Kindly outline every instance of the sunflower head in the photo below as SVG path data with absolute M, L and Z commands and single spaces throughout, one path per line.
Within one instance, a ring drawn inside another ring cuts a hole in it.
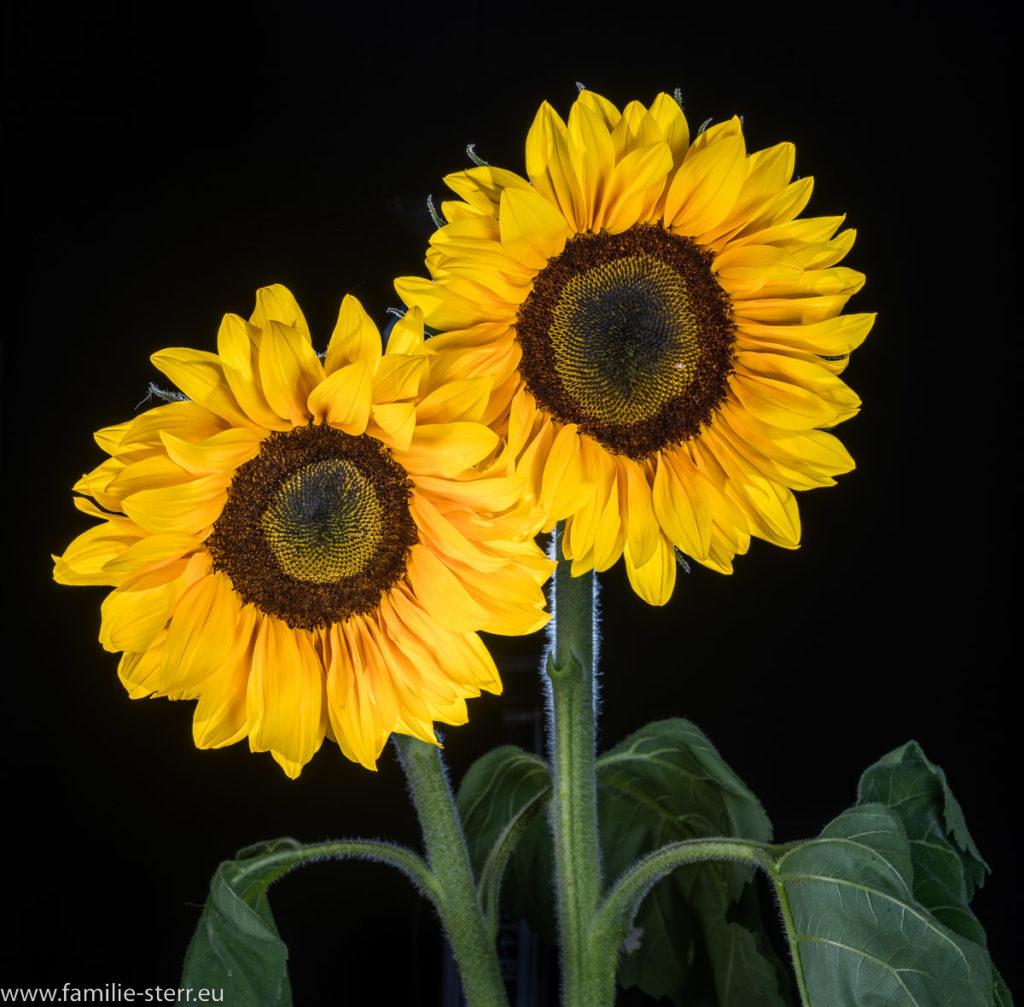
M 633 588 L 651 604 L 665 604 L 674 589 L 678 552 L 723 573 L 756 536 L 790 549 L 799 545 L 800 521 L 792 490 L 827 485 L 854 461 L 827 429 L 857 413 L 859 401 L 838 376 L 874 321 L 872 314 L 840 315 L 848 298 L 863 285 L 863 275 L 838 264 L 854 242 L 841 217 L 799 218 L 811 194 L 812 178 L 793 180 L 795 150 L 789 142 L 748 154 L 738 118 L 716 125 L 693 138 L 679 103 L 663 93 L 648 107 L 634 101 L 621 111 L 600 95 L 583 90 L 564 121 L 547 102 L 539 110 L 526 140 L 526 176 L 483 164 L 445 179 L 459 199 L 442 204 L 447 222 L 432 237 L 426 262 L 432 279 L 402 278 L 395 285 L 406 302 L 422 306 L 427 323 L 443 331 L 429 346 L 452 369 L 495 376 L 486 418 L 508 441 L 510 454 L 548 528 L 564 518 L 563 548 L 576 573 L 607 569 L 622 556 Z
M 356 299 L 347 296 L 323 360 L 313 348 L 308 327 L 291 293 L 276 285 L 259 291 L 253 317 L 225 316 L 216 353 L 174 348 L 155 354 L 153 361 L 187 396 L 100 431 L 95 438 L 110 457 L 76 484 L 76 507 L 99 520 L 54 561 L 57 582 L 113 587 L 102 605 L 100 641 L 108 651 L 123 652 L 118 673 L 131 695 L 198 699 L 193 731 L 198 747 L 220 747 L 247 737 L 253 751 L 269 751 L 293 778 L 328 736 L 350 757 L 371 769 L 393 730 L 434 742 L 433 722 L 464 723 L 467 697 L 501 690 L 500 678 L 476 631 L 516 634 L 537 630 L 547 619 L 541 587 L 552 566 L 524 535 L 532 521 L 521 503 L 521 479 L 507 475 L 495 433 L 479 421 L 489 401 L 491 377 L 446 377 L 424 349 L 422 314 L 414 309 L 394 325 L 383 353 L 380 335 Z

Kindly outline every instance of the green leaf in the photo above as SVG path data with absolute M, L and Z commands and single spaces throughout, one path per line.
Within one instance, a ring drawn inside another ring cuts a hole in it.
M 858 803 L 880 802 L 897 814 L 908 837 L 913 871 L 913 889 L 915 898 L 947 927 L 983 947 L 987 946 L 986 933 L 968 905 L 976 889 L 982 886 L 989 869 L 969 833 L 962 810 L 948 785 L 943 770 L 929 761 L 918 743 L 911 741 L 882 758 L 863 773 L 858 790 Z M 1002 1007 L 1011 1007 L 1012 998 L 1001 977 L 995 972 L 994 1002 Z
M 999 1007 L 1013 1007 L 1013 1000 L 1008 988 L 1000 975 L 997 972 L 995 976 L 994 993 L 994 1003 Z
M 480 883 L 485 910 L 492 921 L 496 918 L 498 896 L 509 858 L 526 835 L 536 832 L 540 838 L 540 851 L 543 858 L 543 838 L 547 831 L 544 816 L 536 814 L 546 802 L 551 786 L 549 767 L 545 761 L 514 746 L 502 746 L 487 753 L 471 766 L 462 781 L 456 798 L 474 871 Z M 548 880 L 540 886 L 550 892 L 551 858 L 549 841 L 544 877 Z M 515 861 L 521 874 L 524 865 L 528 871 L 533 857 L 517 857 Z M 538 842 L 535 837 L 531 845 L 537 855 Z M 530 887 L 536 886 L 538 875 L 534 874 Z
M 968 906 L 975 890 L 983 884 L 987 868 L 969 833 L 960 807 L 948 786 L 943 771 L 928 760 L 917 743 L 912 741 L 881 759 L 862 774 L 858 791 L 858 803 L 879 802 L 891 808 L 898 816 L 908 837 L 913 868 L 914 897 L 948 927 L 982 945 L 986 942 L 984 931 Z
M 818 838 L 796 845 L 779 858 L 773 873 L 784 912 L 788 909 L 796 935 L 791 944 L 798 977 L 813 1007 L 874 1007 L 881 1004 L 908 1004 L 917 1007 L 992 1007 L 995 1003 L 995 974 L 984 948 L 944 923 L 916 898 L 914 888 L 914 857 L 898 812 L 877 802 L 852 808 L 831 822 Z
M 754 868 L 741 864 L 707 863 L 678 869 L 656 885 L 641 905 L 619 963 L 618 982 L 625 987 L 636 986 L 655 998 L 666 996 L 694 1007 L 768 1007 L 785 1004 L 786 973 L 767 944 L 752 882 Z M 769 841 L 772 827 L 759 803 L 698 728 L 681 718 L 648 724 L 598 760 L 599 808 L 605 876 L 612 881 L 638 859 L 669 842 L 715 836 Z
M 292 1001 L 286 966 L 287 949 L 278 934 L 266 895 L 269 886 L 299 861 L 303 847 L 294 840 L 285 838 L 253 845 L 238 852 L 237 859 L 221 863 L 215 873 L 208 898 L 185 960 L 182 984 L 185 989 L 222 988 L 225 1002 L 264 1007 L 291 1007 Z M 291 850 L 296 851 L 296 859 L 280 857 Z

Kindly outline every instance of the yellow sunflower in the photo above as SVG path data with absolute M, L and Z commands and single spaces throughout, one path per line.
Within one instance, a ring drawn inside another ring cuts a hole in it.
M 113 586 L 103 604 L 100 643 L 111 652 L 124 651 L 118 673 L 132 697 L 197 698 L 193 735 L 199 748 L 224 746 L 248 737 L 252 751 L 268 751 L 295 778 L 328 736 L 352 759 L 371 769 L 392 731 L 434 742 L 432 722 L 465 723 L 467 697 L 502 691 L 496 667 L 475 631 L 528 634 L 548 621 L 541 589 L 552 566 L 522 534 L 521 481 L 500 468 L 473 468 L 494 453 L 498 437 L 479 421 L 490 396 L 490 377 L 439 381 L 424 350 L 422 314 L 413 309 L 394 326 L 383 355 L 380 334 L 355 298 L 346 297 L 324 358 L 315 353 L 304 316 L 287 288 L 260 289 L 251 321 L 227 314 L 218 334 L 218 353 L 172 348 L 153 355 L 153 362 L 185 395 L 95 435 L 110 458 L 76 484 L 78 509 L 102 521 L 78 537 L 54 563 L 57 582 Z
M 860 400 L 837 376 L 872 325 L 873 314 L 839 315 L 849 297 L 863 285 L 863 274 L 836 265 L 853 245 L 854 231 L 840 231 L 843 217 L 797 218 L 811 195 L 812 178 L 793 181 L 794 147 L 788 142 L 748 155 L 739 119 L 717 124 L 691 140 L 679 102 L 661 93 L 648 109 L 634 101 L 621 112 L 600 95 L 582 91 L 565 121 L 545 102 L 525 141 L 527 178 L 484 164 L 445 178 L 460 200 L 442 204 L 447 223 L 432 236 L 426 263 L 433 279 L 403 278 L 395 284 L 403 299 L 422 308 L 427 324 L 444 332 L 428 344 L 452 375 L 492 374 L 496 383 L 484 418 L 506 437 L 512 457 L 548 527 L 565 518 L 563 548 L 575 574 L 608 568 L 623 555 L 631 585 L 648 603 L 665 604 L 676 582 L 676 548 L 717 571 L 731 572 L 733 555 L 746 552 L 752 534 L 789 549 L 799 545 L 800 521 L 792 490 L 829 485 L 854 462 L 838 440 L 824 430 L 856 414 Z

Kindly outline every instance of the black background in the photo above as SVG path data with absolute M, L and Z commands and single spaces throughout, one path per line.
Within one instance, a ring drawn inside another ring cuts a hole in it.
M 467 141 L 490 162 L 523 171 L 523 137 L 543 98 L 566 114 L 579 79 L 620 105 L 680 86 L 691 124 L 743 113 L 749 149 L 795 140 L 798 173 L 818 178 L 809 214 L 847 213 L 860 238 L 846 263 L 869 274 L 850 309 L 880 312 L 874 331 L 845 374 L 865 408 L 839 431 L 859 465 L 834 488 L 800 495 L 804 546 L 792 553 L 756 542 L 729 579 L 696 567 L 663 610 L 649 609 L 629 591 L 621 564 L 604 576 L 603 746 L 654 718 L 685 714 L 702 727 L 764 803 L 781 840 L 811 835 L 853 800 L 860 770 L 910 737 L 945 769 L 993 875 L 975 901 L 999 967 L 1016 986 L 1012 814 L 1018 804 L 1016 656 L 1009 651 L 1017 506 L 1008 481 L 1019 466 L 1009 434 L 1018 330 L 1016 257 L 1003 250 L 1018 200 L 1008 169 L 1017 126 L 1009 117 L 1007 30 L 982 3 L 951 15 L 919 3 L 833 12 L 646 4 L 611 9 L 466 4 L 342 11 L 339 6 L 261 2 L 242 8 L 100 2 L 84 5 L 14 3 L 7 8 L 4 186 L 8 260 L 3 317 L 3 473 L 7 559 L 3 913 L 17 930 L 3 948 L 0 984 L 173 985 L 215 865 L 260 837 L 382 836 L 417 844 L 416 826 L 390 750 L 374 776 L 325 746 L 296 783 L 244 745 L 203 753 L 191 746 L 190 704 L 128 700 L 96 638 L 102 590 L 54 586 L 48 560 L 89 523 L 71 507 L 70 484 L 102 459 L 90 433 L 132 415 L 154 377 L 148 354 L 174 344 L 213 350 L 222 313 L 249 314 L 257 286 L 282 281 L 294 291 L 323 347 L 344 293 L 356 293 L 379 323 L 393 304 L 392 276 L 419 273 L 431 225 L 422 204 L 447 172 L 464 167 Z M 383 866 L 340 864 L 312 867 L 275 887 L 272 901 L 291 955 L 296 1004 L 438 1004 L 436 928 L 402 879 Z M 478 754 L 507 737 L 516 710 L 537 705 L 539 639 L 495 642 L 510 697 L 473 700 L 469 726 L 447 731 L 447 754 L 456 779 Z

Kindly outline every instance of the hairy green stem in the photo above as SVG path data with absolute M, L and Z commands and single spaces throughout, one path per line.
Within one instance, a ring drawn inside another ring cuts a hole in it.
M 479 897 L 491 939 L 496 940 L 498 935 L 500 891 L 505 869 L 516 845 L 525 830 L 550 799 L 551 789 L 545 789 L 519 810 L 506 826 L 492 848 L 481 870 L 478 886 Z
M 612 887 L 596 914 L 590 936 L 591 961 L 594 969 L 594 988 L 598 1003 L 609 1004 L 614 1002 L 616 966 L 620 947 L 627 936 L 640 903 L 655 883 L 679 866 L 707 861 L 720 860 L 747 862 L 771 871 L 775 861 L 759 843 L 713 838 L 678 842 L 666 845 L 633 864 Z
M 797 931 L 788 896 L 784 886 L 779 880 L 781 865 L 786 856 L 783 856 L 767 870 L 773 884 L 783 922 L 787 942 L 790 952 L 798 990 L 802 1007 L 812 1007 L 805 980 Z
M 479 901 L 462 827 L 438 748 L 407 736 L 393 734 L 393 741 L 406 776 L 421 825 L 429 866 L 439 885 L 439 893 L 435 903 L 458 966 L 467 1003 L 472 1007 L 507 1007 L 508 999 L 501 979 L 496 947 L 489 934 Z
M 560 557 L 552 587 L 553 643 L 546 668 L 551 688 L 550 746 L 553 789 L 551 811 L 556 870 L 556 887 L 561 941 L 563 994 L 565 1007 L 600 1007 L 613 1001 L 595 998 L 593 963 L 588 960 L 590 924 L 600 899 L 602 879 L 598 828 L 595 766 L 596 704 L 594 654 L 595 584 L 593 571 L 579 578 L 572 578 L 568 561 Z M 561 554 L 562 523 L 555 533 L 554 549 Z
M 437 880 L 420 857 L 406 847 L 378 840 L 343 840 L 304 844 L 289 840 L 293 846 L 253 858 L 240 866 L 235 877 L 235 887 L 243 893 L 250 889 L 266 887 L 267 866 L 274 865 L 279 877 L 300 866 L 329 859 L 360 859 L 389 864 L 404 873 L 424 896 L 435 902 L 441 893 Z M 246 885 L 247 875 L 254 879 L 247 890 Z
M 613 1003 L 615 987 L 615 969 L 619 950 L 628 933 L 640 904 L 653 885 L 677 867 L 712 861 L 725 861 L 746 863 L 764 870 L 775 889 L 793 962 L 802 1007 L 811 1007 L 803 975 L 795 926 L 787 895 L 779 879 L 781 862 L 774 855 L 780 848 L 769 844 L 726 838 L 708 838 L 689 840 L 668 844 L 633 864 L 616 882 L 596 913 L 590 935 L 591 960 L 595 968 L 594 991 L 599 998 L 595 1003 Z

